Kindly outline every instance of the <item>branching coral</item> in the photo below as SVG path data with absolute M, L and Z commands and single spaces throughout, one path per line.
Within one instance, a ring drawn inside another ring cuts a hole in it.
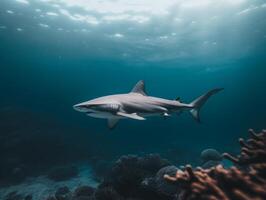
M 266 163 L 266 130 L 264 130 L 260 133 L 255 133 L 254 130 L 250 129 L 249 132 L 251 134 L 251 138 L 247 140 L 247 142 L 243 141 L 245 140 L 241 138 L 240 137 L 239 142 L 242 147 L 241 150 L 241 154 L 237 157 L 235 157 L 227 153 L 223 153 L 224 159 L 225 158 L 239 165 L 248 165 L 256 163 Z
M 252 130 L 249 131 L 253 137 L 246 142 L 242 139 L 239 140 L 242 147 L 241 153 L 238 157 L 234 157 L 229 154 L 224 154 L 225 157 L 240 165 L 249 165 L 247 170 L 240 169 L 233 167 L 226 169 L 220 165 L 214 168 L 208 169 L 204 169 L 198 168 L 193 170 L 191 166 L 186 166 L 185 171 L 178 170 L 174 178 L 168 175 L 163 176 L 168 180 L 177 183 L 178 187 L 180 187 L 182 192 L 179 195 L 179 199 L 200 200 L 231 200 L 229 199 L 238 200 L 249 200 L 251 199 L 262 200 L 266 199 L 266 190 L 265 192 L 266 184 L 266 161 L 265 163 L 266 155 L 266 131 L 257 134 Z

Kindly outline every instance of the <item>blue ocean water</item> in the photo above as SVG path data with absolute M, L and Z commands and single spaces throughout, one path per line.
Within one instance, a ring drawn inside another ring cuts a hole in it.
M 264 1 L 211 2 L 207 1 L 201 5 L 191 0 L 186 6 L 184 1 L 168 2 L 159 2 L 150 8 L 149 2 L 135 5 L 121 1 L 89 4 L 84 1 L 67 1 L 1 0 L 0 5 L 0 120 L 0 138 L 2 159 L 17 158 L 28 165 L 39 163 L 42 167 L 47 163 L 68 163 L 92 158 L 112 160 L 126 154 L 135 154 L 142 155 L 150 153 L 157 153 L 172 160 L 175 164 L 198 163 L 200 152 L 207 148 L 214 148 L 221 152 L 230 152 L 235 153 L 239 151 L 237 141 L 239 137 L 246 137 L 248 128 L 260 130 L 266 127 L 266 89 L 266 54 L 266 8 Z M 208 90 L 219 87 L 225 88 L 222 92 L 212 97 L 201 110 L 202 123 L 198 124 L 186 113 L 166 119 L 162 117 L 149 118 L 145 121 L 121 120 L 113 131 L 108 129 L 106 120 L 91 118 L 77 112 L 71 108 L 74 104 L 104 95 L 129 92 L 140 79 L 145 81 L 147 93 L 152 96 L 174 99 L 179 96 L 183 102 L 190 102 Z

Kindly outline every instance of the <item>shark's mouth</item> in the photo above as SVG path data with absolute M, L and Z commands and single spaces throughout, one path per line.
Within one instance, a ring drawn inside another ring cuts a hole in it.
M 95 113 L 97 112 L 91 111 L 87 111 L 86 114 L 90 114 Z

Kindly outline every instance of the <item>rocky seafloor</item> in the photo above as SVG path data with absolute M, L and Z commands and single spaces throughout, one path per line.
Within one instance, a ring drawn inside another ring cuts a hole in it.
M 233 156 L 227 153 L 221 154 L 213 149 L 207 149 L 201 153 L 202 166 L 193 168 L 191 165 L 181 166 L 175 166 L 169 161 L 156 154 L 150 154 L 143 156 L 129 155 L 123 156 L 109 166 L 107 163 L 102 163 L 102 170 L 94 171 L 86 164 L 57 167 L 47 173 L 47 175 L 28 179 L 16 185 L 0 188 L 0 198 L 4 200 L 111 200 L 199 200 L 203 199 L 214 200 L 246 200 L 251 199 L 262 200 L 266 200 L 266 131 L 264 130 L 260 133 L 256 133 L 250 129 L 250 138 L 246 140 L 240 138 L 239 141 L 241 147 L 239 156 Z M 225 161 L 231 161 L 231 165 Z

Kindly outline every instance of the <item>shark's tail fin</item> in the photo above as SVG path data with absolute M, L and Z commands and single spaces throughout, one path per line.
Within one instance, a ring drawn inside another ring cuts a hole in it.
M 194 119 L 198 122 L 200 122 L 200 119 L 199 112 L 201 108 L 209 98 L 210 97 L 215 94 L 224 89 L 222 88 L 216 88 L 218 89 L 214 89 L 209 91 L 196 99 L 192 102 L 189 104 L 193 107 L 190 111 L 191 114 Z

